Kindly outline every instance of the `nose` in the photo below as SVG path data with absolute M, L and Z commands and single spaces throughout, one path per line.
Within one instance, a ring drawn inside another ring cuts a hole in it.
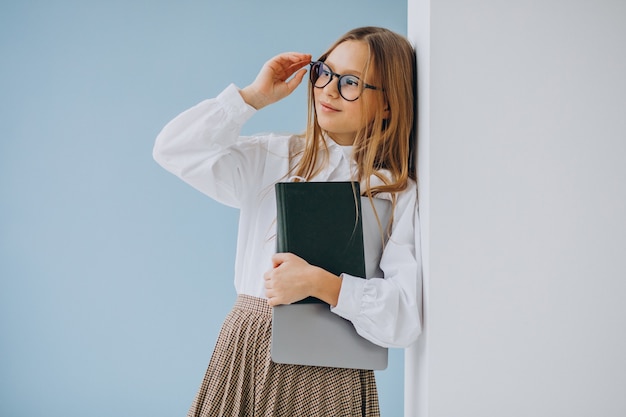
M 340 93 L 339 90 L 339 77 L 333 75 L 329 83 L 324 86 L 323 89 L 324 93 L 330 96 L 334 97 L 338 97 Z

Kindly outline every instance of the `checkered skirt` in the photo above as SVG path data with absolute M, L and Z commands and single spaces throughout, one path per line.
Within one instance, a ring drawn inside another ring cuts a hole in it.
M 339 417 L 379 417 L 379 406 L 374 375 L 373 371 L 349 369 L 279 364 L 271 362 L 270 353 L 271 327 L 271 309 L 264 299 L 239 294 L 234 307 L 224 322 L 202 384 L 188 413 L 188 417 L 300 417 L 328 416 Z

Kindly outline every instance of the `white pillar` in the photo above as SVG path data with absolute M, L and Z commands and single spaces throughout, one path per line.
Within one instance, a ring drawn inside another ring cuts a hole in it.
M 626 255 L 626 2 L 617 0 L 575 0 L 509 1 L 409 0 L 408 33 L 418 49 L 420 184 L 420 210 L 425 266 L 426 333 L 420 345 L 407 351 L 406 417 L 626 416 L 626 358 Z
M 421 242 L 423 267 L 423 284 L 424 288 L 423 301 L 423 331 L 417 344 L 405 351 L 405 392 L 404 399 L 405 417 L 416 417 L 427 416 L 428 398 L 428 348 L 429 314 L 429 282 L 430 274 L 429 267 L 430 263 L 429 230 L 429 196 L 430 188 L 429 169 L 430 83 L 430 1 L 408 1 L 408 36 L 413 43 L 417 51 L 418 73 L 418 138 L 418 174 L 420 230 L 416 231 Z

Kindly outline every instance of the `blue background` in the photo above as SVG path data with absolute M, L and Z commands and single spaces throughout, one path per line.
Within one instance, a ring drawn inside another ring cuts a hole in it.
M 356 25 L 380 25 L 406 34 L 406 2 L 357 0 L 304 2 L 284 1 L 105 1 L 4 1 L 0 6 L 0 416 L 184 416 L 204 374 L 219 328 L 235 297 L 232 279 L 238 211 L 219 205 L 158 167 L 151 157 L 153 141 L 160 129 L 175 115 L 199 101 L 218 94 L 230 81 L 245 87 L 268 58 L 280 52 L 294 50 L 319 55 L 339 36 Z M 243 133 L 266 131 L 302 131 L 306 118 L 305 88 L 301 87 L 292 96 L 254 116 Z M 403 350 L 392 350 L 389 370 L 377 373 L 383 416 L 402 416 L 403 388 Z

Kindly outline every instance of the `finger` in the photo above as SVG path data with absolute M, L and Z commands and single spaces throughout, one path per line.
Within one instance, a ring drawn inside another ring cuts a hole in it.
M 277 253 L 272 256 L 272 259 L 273 267 L 276 268 L 286 261 L 288 257 L 288 253 Z
M 277 305 L 290 304 L 287 302 L 282 298 L 274 294 L 270 297 L 268 297 L 268 304 L 272 307 L 279 306 Z
M 311 63 L 311 55 L 302 55 L 296 59 L 292 59 L 290 60 L 291 64 L 288 67 L 294 71 L 299 69 Z
M 296 52 L 288 52 L 277 55 L 274 59 L 285 62 L 296 63 L 306 63 L 310 62 L 312 55 L 308 54 Z
M 290 53 L 287 53 L 276 56 L 267 63 L 268 66 L 280 79 L 285 80 L 297 71 L 310 63 L 311 56 L 310 54 Z
M 267 290 L 269 291 L 266 291 L 266 297 L 269 305 L 272 307 L 283 304 L 286 304 L 282 298 L 275 292 L 271 290 Z
M 289 92 L 293 92 L 298 86 L 302 81 L 307 71 L 306 69 L 302 69 L 296 73 L 293 78 L 290 79 L 287 83 L 287 85 Z
M 277 253 L 272 256 L 272 260 L 274 265 L 274 269 L 275 269 L 280 266 L 284 263 L 298 258 L 295 254 L 288 252 L 281 252 Z
M 278 305 L 278 303 L 277 303 L 275 298 L 268 298 L 268 304 L 270 307 L 274 307 Z

